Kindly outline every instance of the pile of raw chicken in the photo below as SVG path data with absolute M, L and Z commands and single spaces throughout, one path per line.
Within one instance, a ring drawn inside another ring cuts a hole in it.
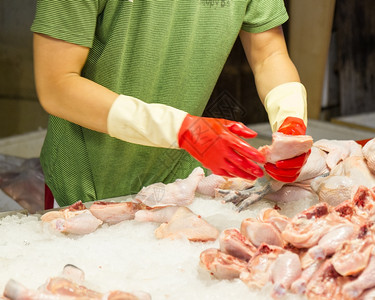
M 194 242 L 219 241 L 220 249 L 209 248 L 201 253 L 200 266 L 218 279 L 230 279 L 239 278 L 251 288 L 261 288 L 269 282 L 273 284 L 272 298 L 281 298 L 289 292 L 306 295 L 310 299 L 373 299 L 375 295 L 375 224 L 375 138 L 363 147 L 353 141 L 319 140 L 313 144 L 312 138 L 307 136 L 287 137 L 281 134 L 274 134 L 272 145 L 259 148 L 270 162 L 294 156 L 304 152 L 312 146 L 309 158 L 295 183 L 285 184 L 265 177 L 253 182 L 236 178 L 230 179 L 215 175 L 205 176 L 202 168 L 196 168 L 188 177 L 169 184 L 156 183 L 144 188 L 128 202 L 112 202 L 96 201 L 89 206 L 78 202 L 67 208 L 48 212 L 41 216 L 41 221 L 50 223 L 53 228 L 63 233 L 80 235 L 90 233 L 98 229 L 103 223 L 114 224 L 127 220 L 161 223 L 155 231 L 156 238 L 176 239 L 182 237 Z M 275 208 L 265 210 L 255 219 L 244 219 L 240 228 L 229 228 L 221 232 L 187 207 L 193 202 L 197 194 L 214 197 L 221 201 L 234 203 L 238 210 L 251 209 L 251 204 L 264 198 L 275 201 Z M 316 204 L 294 216 L 288 217 L 279 213 L 277 203 L 285 201 L 295 201 L 308 198 L 316 200 Z M 10 281 L 5 288 L 6 299 L 21 299 L 14 296 L 20 294 L 23 286 Z M 58 290 L 48 294 L 59 294 Z
M 84 272 L 76 266 L 68 264 L 64 267 L 61 275 L 56 277 L 49 278 L 45 284 L 36 290 L 32 290 L 27 288 L 17 281 L 11 279 L 7 284 L 4 291 L 4 297 L 0 297 L 0 299 L 35 300 L 75 300 L 79 299 L 84 300 L 149 300 L 152 298 L 146 293 L 142 292 L 130 293 L 117 290 L 104 293 L 99 292 L 86 288 L 83 284 L 85 277 Z
M 260 196 L 278 201 L 292 201 L 300 197 L 316 197 L 320 202 L 290 218 L 280 214 L 276 208 L 264 210 L 255 220 L 251 218 L 243 220 L 240 229 L 232 228 L 223 231 L 219 236 L 220 249 L 208 249 L 201 253 L 200 260 L 202 267 L 210 271 L 213 276 L 220 279 L 239 278 L 251 288 L 261 288 L 271 280 L 273 284 L 272 298 L 282 298 L 288 292 L 305 295 L 310 299 L 375 299 L 375 138 L 366 144 L 363 148 L 353 141 L 334 141 L 322 140 L 315 142 L 309 160 L 295 183 L 286 185 L 279 183 L 263 183 L 263 187 L 251 187 L 242 191 L 221 191 L 227 200 L 243 207 L 246 202 L 252 203 Z

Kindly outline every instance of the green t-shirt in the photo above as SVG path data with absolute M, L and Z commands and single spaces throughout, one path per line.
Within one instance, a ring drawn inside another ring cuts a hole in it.
M 250 32 L 262 32 L 284 23 L 288 17 L 282 0 L 138 0 L 127 0 L 38 0 L 36 14 L 31 30 L 62 40 L 91 48 L 82 75 L 118 93 L 135 97 L 149 103 L 161 103 L 175 107 L 194 115 L 201 115 L 241 28 Z M 137 193 L 144 186 L 157 182 L 171 182 L 178 178 L 185 178 L 199 163 L 183 150 L 157 148 L 131 144 L 85 128 L 56 117 L 50 116 L 47 134 L 41 155 L 41 159 L 46 181 L 59 205 L 68 205 L 78 200 L 89 201 Z

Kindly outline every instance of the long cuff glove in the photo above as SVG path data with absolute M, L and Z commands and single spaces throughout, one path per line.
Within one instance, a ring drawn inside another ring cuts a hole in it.
M 290 135 L 305 135 L 306 133 L 307 116 L 306 101 L 306 91 L 303 85 L 297 82 L 282 84 L 270 91 L 265 100 L 265 106 L 268 113 L 270 123 L 273 133 L 275 131 Z M 272 177 L 277 180 L 285 182 L 291 182 L 295 181 L 300 173 L 301 169 L 306 162 L 311 151 L 309 151 L 299 156 L 289 159 L 276 162 L 276 164 L 266 163 L 264 167 L 267 173 Z
M 262 169 L 255 163 L 263 164 L 265 159 L 263 155 L 242 140 L 239 136 L 247 138 L 255 137 L 256 133 L 240 123 L 224 120 L 191 116 L 185 112 L 163 104 L 148 104 L 136 98 L 120 95 L 113 104 L 108 115 L 107 126 L 109 135 L 128 142 L 149 146 L 171 148 L 183 148 L 215 174 L 232 177 L 240 177 L 252 180 L 263 175 Z
M 239 177 L 254 180 L 258 177 L 263 176 L 263 170 L 255 163 L 263 164 L 265 160 L 264 156 L 255 149 L 241 139 L 240 137 L 249 138 L 254 138 L 257 134 L 245 126 L 244 124 L 223 119 L 208 118 L 192 116 L 188 114 L 184 120 L 178 135 L 180 147 L 187 151 L 207 168 L 211 169 L 214 174 L 231 177 Z

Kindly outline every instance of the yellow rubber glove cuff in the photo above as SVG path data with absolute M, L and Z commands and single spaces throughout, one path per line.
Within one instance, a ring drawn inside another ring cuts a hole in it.
M 303 120 L 307 127 L 307 95 L 305 87 L 301 83 L 297 82 L 290 82 L 288 83 L 282 84 L 272 89 L 267 95 L 265 99 L 264 104 L 266 110 L 268 114 L 269 121 L 272 129 L 272 132 L 276 132 L 283 122 L 287 117 L 297 117 Z
M 163 104 L 149 104 L 131 96 L 120 95 L 112 105 L 107 118 L 107 129 L 110 136 L 129 142 L 141 145 L 168 148 L 178 148 L 177 136 L 183 121 L 187 114 L 186 112 L 177 109 Z

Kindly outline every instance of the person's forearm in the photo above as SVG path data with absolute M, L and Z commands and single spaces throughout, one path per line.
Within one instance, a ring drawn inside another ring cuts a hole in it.
M 52 81 L 46 84 L 47 86 L 38 88 L 40 102 L 44 109 L 50 114 L 64 119 L 95 131 L 107 133 L 107 119 L 108 113 L 113 103 L 118 95 L 106 88 L 77 74 L 71 74 L 63 77 L 57 82 Z
M 273 132 L 277 131 L 280 126 L 287 117 L 301 118 L 306 126 L 307 120 L 306 100 L 307 96 L 305 87 L 300 83 L 300 79 L 296 68 L 289 57 L 281 26 L 259 33 L 252 33 L 241 31 L 240 36 L 248 61 L 254 74 L 258 94 L 266 109 L 271 127 Z
M 89 48 L 72 44 L 40 34 L 34 34 L 34 65 L 36 88 L 39 100 L 44 109 L 50 114 L 67 120 L 93 130 L 101 132 L 107 133 L 107 119 L 108 113 L 112 104 L 118 95 L 106 88 L 94 82 L 80 76 L 82 68 L 86 60 L 89 50 Z
M 262 33 L 250 34 L 241 30 L 240 36 L 248 61 L 253 72 L 259 97 L 263 101 L 268 93 L 274 88 L 284 83 L 291 82 L 300 82 L 300 79 L 297 70 L 295 66 L 289 57 L 281 27 L 278 27 Z
M 301 82 L 297 71 L 294 65 L 287 54 L 283 53 L 276 53 L 265 60 L 263 64 L 259 65 L 254 72 L 255 81 L 260 99 L 264 102 L 266 95 L 274 88 L 284 83 L 291 82 Z

